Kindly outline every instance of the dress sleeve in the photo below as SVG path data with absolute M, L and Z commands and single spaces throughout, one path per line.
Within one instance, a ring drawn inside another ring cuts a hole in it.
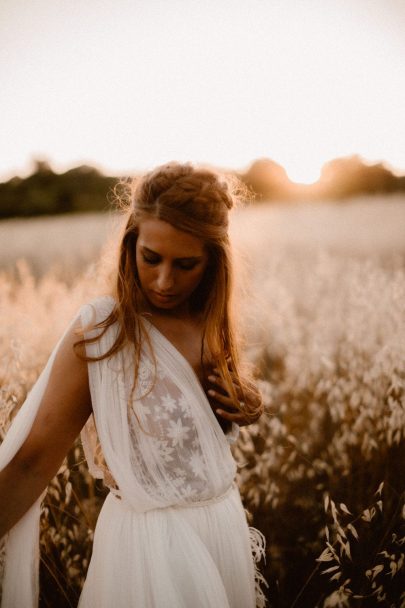
M 1 608 L 36 608 L 38 604 L 39 590 L 39 522 L 41 502 L 45 491 L 17 523 L 9 531 L 3 539 L 4 543 L 3 555 L 0 546 L 0 574 Z M 81 317 L 79 312 L 73 319 L 58 342 L 51 354 L 46 365 L 14 419 L 0 447 L 0 470 L 6 467 L 13 458 L 23 444 L 31 429 L 39 408 L 48 383 L 54 361 L 60 345 L 65 336 Z

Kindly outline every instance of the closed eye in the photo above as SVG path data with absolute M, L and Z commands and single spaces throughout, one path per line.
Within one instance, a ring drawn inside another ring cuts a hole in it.
M 157 256 L 147 255 L 144 253 L 142 254 L 143 260 L 144 262 L 150 265 L 155 265 L 159 263 L 161 261 L 159 257 Z
M 181 260 L 177 261 L 177 266 L 182 270 L 190 270 L 190 271 L 194 269 L 198 262 L 194 261 L 179 261 Z
M 194 269 L 198 262 L 194 261 L 179 260 L 175 262 L 177 267 L 181 270 L 190 271 Z M 143 261 L 147 264 L 152 266 L 160 263 L 161 259 L 157 257 L 152 256 L 143 254 Z

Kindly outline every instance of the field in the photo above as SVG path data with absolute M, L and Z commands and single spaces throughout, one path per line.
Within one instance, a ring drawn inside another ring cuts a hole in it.
M 243 429 L 234 453 L 239 465 L 238 482 L 254 525 L 265 534 L 267 541 L 266 564 L 261 566 L 268 583 L 268 596 L 272 608 L 405 606 L 404 564 L 405 536 L 405 198 L 393 197 L 385 199 L 359 199 L 342 203 L 271 205 L 242 209 L 236 212 L 231 228 L 236 250 L 240 326 L 245 328 L 247 354 L 259 369 L 266 411 L 259 424 Z M 0 223 L 0 356 L 0 429 L 4 429 L 40 371 L 63 328 L 83 302 L 106 289 L 114 255 L 104 243 L 118 233 L 115 216 L 85 215 L 34 220 L 8 220 Z M 105 492 L 88 477 L 79 442 L 51 486 L 45 501 L 41 540 L 42 556 L 42 606 L 75 606 L 90 555 L 94 524 Z

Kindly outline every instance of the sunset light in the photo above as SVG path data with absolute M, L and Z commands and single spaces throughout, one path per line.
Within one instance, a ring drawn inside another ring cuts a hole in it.
M 110 174 L 141 170 L 172 159 L 203 162 L 243 170 L 257 157 L 268 157 L 285 167 L 291 180 L 303 183 L 316 181 L 323 163 L 338 156 L 360 154 L 371 161 L 387 161 L 398 171 L 405 170 L 405 122 L 403 116 L 405 88 L 404 50 L 405 4 L 397 2 L 341 2 L 337 0 L 280 3 L 251 0 L 195 2 L 151 0 L 147 2 L 89 0 L 83 3 L 4 0 L 0 8 L 1 59 L 0 63 L 2 135 L 0 139 L 0 178 L 30 171 L 32 158 L 46 158 L 58 172 L 82 163 L 91 164 Z
M 0 0 L 0 607 L 161 608 L 362 608 L 404 608 L 405 408 L 405 0 Z
M 309 163 L 307 165 L 303 162 L 291 167 L 287 165 L 285 167 L 288 177 L 293 182 L 301 184 L 310 184 L 315 182 L 319 179 L 320 175 L 320 167 Z

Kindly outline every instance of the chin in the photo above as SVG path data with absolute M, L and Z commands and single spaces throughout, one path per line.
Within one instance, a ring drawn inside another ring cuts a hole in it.
M 178 304 L 176 303 L 164 303 L 152 302 L 152 305 L 157 309 L 167 310 L 171 310 L 177 308 Z

